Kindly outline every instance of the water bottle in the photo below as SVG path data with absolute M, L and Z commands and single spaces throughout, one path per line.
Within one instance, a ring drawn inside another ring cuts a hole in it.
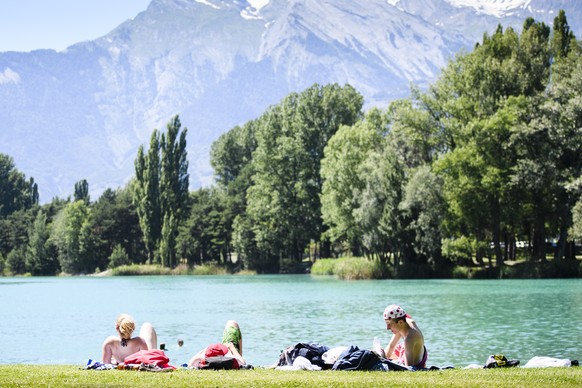
M 376 353 L 379 357 L 384 358 L 385 358 L 384 351 L 378 338 L 376 337 L 374 337 L 373 341 L 373 345 L 372 349 L 374 353 Z

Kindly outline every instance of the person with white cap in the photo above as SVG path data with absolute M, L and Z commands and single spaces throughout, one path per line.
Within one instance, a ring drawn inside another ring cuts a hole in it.
M 425 368 L 428 355 L 424 342 L 424 338 L 422 333 L 413 319 L 398 305 L 392 304 L 385 309 L 383 316 L 387 329 L 393 333 L 391 340 L 385 350 L 385 356 L 402 364 L 420 369 Z M 401 339 L 405 340 L 398 344 Z

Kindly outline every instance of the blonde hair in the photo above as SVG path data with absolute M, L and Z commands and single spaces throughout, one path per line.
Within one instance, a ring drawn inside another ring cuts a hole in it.
M 132 334 L 135 329 L 135 321 L 130 315 L 126 314 L 122 314 L 117 317 L 116 323 L 116 327 L 119 332 L 122 339 L 130 339 Z

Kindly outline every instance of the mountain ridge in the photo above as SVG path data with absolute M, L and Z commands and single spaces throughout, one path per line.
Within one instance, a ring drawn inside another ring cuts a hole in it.
M 498 17 L 475 10 L 474 1 L 414 0 L 356 2 L 345 0 L 251 0 L 153 0 L 147 9 L 96 40 L 77 43 L 62 51 L 38 50 L 27 53 L 10 52 L 0 53 L 0 152 L 13 156 L 18 169 L 38 182 L 42 201 L 71 194 L 75 182 L 87 178 L 93 198 L 106 189 L 124 185 L 133 174 L 133 163 L 138 145 L 147 145 L 153 128 L 163 129 L 172 116 L 179 114 L 183 125 L 189 129 L 188 148 L 192 188 L 212 183 L 209 154 L 210 145 L 221 133 L 258 116 L 291 92 L 298 92 L 315 83 L 349 83 L 364 95 L 367 107 L 377 105 L 384 106 L 392 99 L 407 96 L 410 82 L 424 87 L 437 77 L 440 70 L 455 53 L 462 49 L 470 50 L 485 32 L 491 33 L 499 23 L 519 30 L 526 16 L 539 15 L 551 21 L 560 7 L 566 9 L 569 22 L 575 32 L 571 15 L 580 16 L 581 5 L 568 8 L 563 0 L 550 0 L 546 9 L 541 0 L 529 0 Z

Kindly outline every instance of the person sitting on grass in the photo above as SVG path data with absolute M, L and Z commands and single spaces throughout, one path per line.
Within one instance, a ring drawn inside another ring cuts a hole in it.
M 385 357 L 406 366 L 411 366 L 420 369 L 425 368 L 428 355 L 424 342 L 424 338 L 422 333 L 415 322 L 400 306 L 394 304 L 386 307 L 383 316 L 387 329 L 393 333 L 391 340 L 385 350 Z M 404 339 L 403 343 L 399 343 L 400 339 Z
M 205 366 L 206 359 L 210 357 L 232 357 L 234 361 L 232 369 L 237 369 L 246 364 L 246 363 L 242 355 L 242 336 L 240 328 L 237 322 L 233 320 L 228 320 L 225 326 L 221 343 L 213 344 L 208 346 L 200 351 L 188 361 L 188 368 L 200 368 Z
M 139 336 L 131 338 L 135 328 L 135 321 L 129 314 L 120 314 L 115 323 L 115 328 L 117 332 L 118 336 L 110 336 L 105 339 L 102 348 L 102 364 L 118 364 L 123 363 L 125 358 L 141 350 L 157 349 L 157 335 L 155 330 L 151 324 L 147 322 L 141 325 Z

